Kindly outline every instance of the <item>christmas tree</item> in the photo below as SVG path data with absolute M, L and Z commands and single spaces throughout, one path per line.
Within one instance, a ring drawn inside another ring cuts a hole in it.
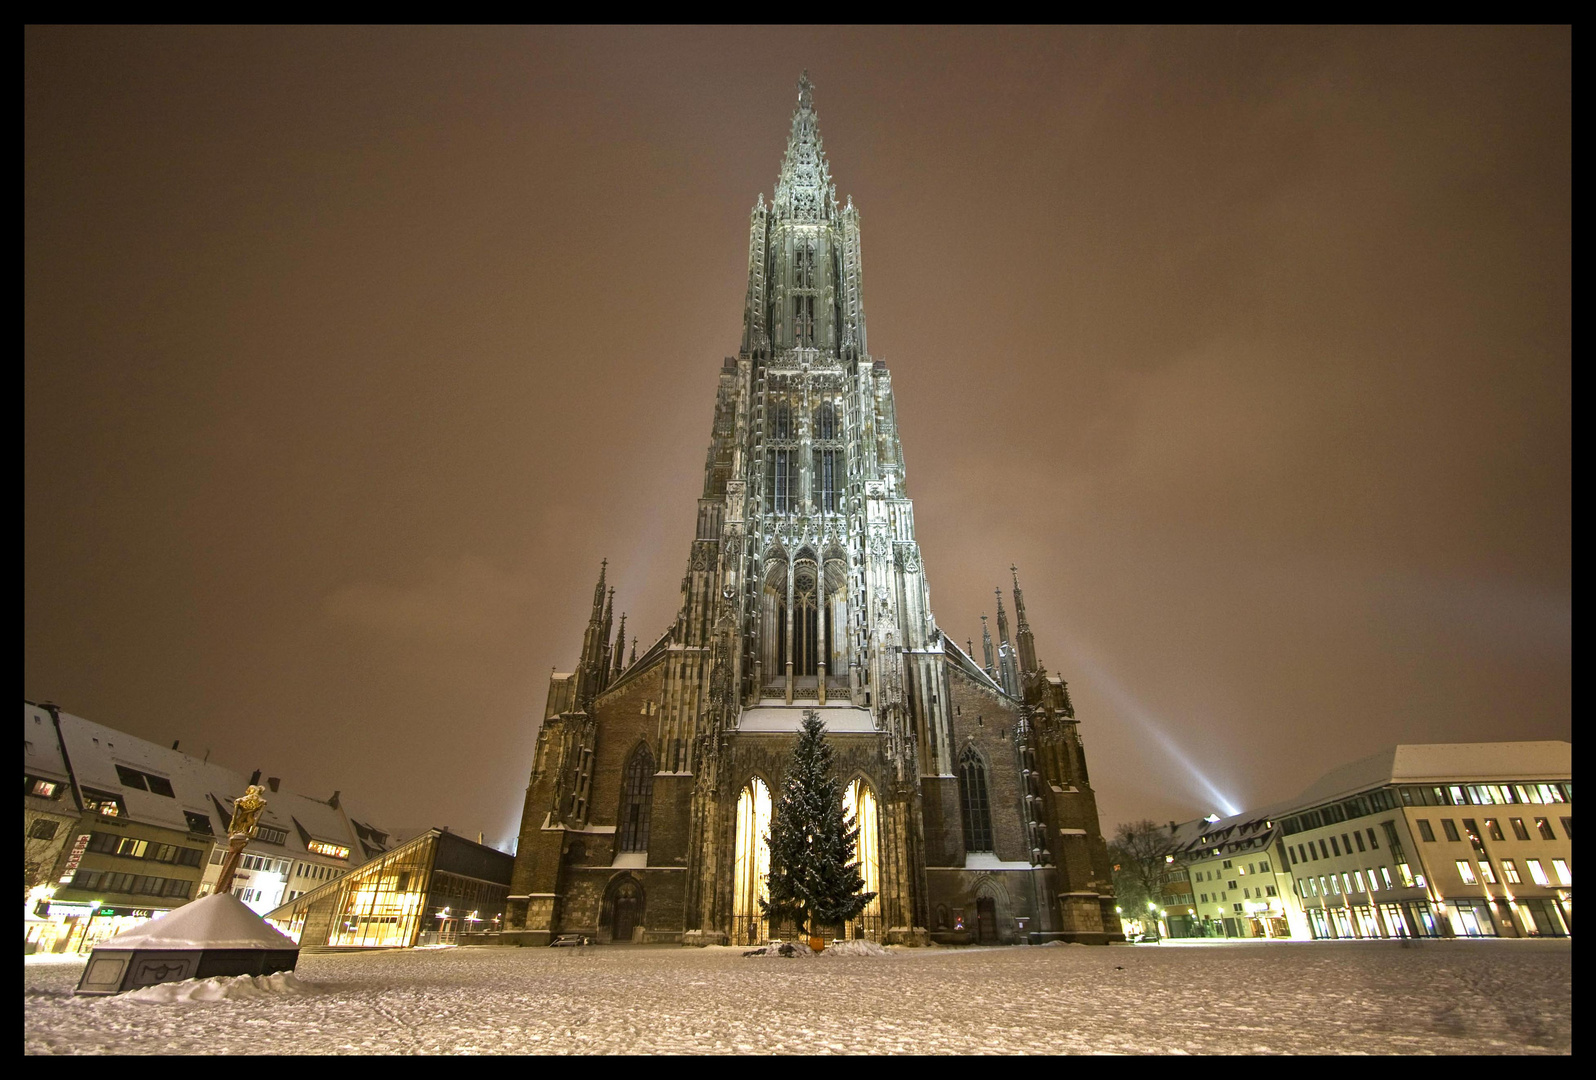
M 805 711 L 803 725 L 766 840 L 770 851 L 769 899 L 760 901 L 772 921 L 790 917 L 800 930 L 815 934 L 815 927 L 833 925 L 857 917 L 876 894 L 863 892 L 864 882 L 856 856 L 859 829 L 852 815 L 845 812 L 842 787 L 833 770 L 834 751 L 825 738 L 824 726 L 816 710 Z

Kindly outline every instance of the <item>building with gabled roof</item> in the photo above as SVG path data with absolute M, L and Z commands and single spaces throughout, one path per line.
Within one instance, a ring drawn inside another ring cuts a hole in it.
M 30 880 L 24 939 L 37 951 L 87 950 L 97 940 L 119 933 L 211 891 L 219 876 L 233 800 L 258 779 L 202 758 L 144 740 L 66 712 L 49 703 L 25 702 L 25 832 Z M 267 806 L 241 860 L 231 891 L 258 913 L 340 876 L 392 846 L 387 833 L 348 814 L 338 793 L 324 801 L 282 790 L 276 777 L 268 780 Z

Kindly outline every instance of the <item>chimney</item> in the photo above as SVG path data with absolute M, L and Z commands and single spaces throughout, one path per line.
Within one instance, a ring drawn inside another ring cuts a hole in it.
M 179 744 L 180 740 L 174 740 L 171 749 L 175 751 L 179 749 Z
M 484 832 L 480 831 L 479 832 L 478 844 L 485 846 L 484 839 Z
M 250 785 L 256 785 L 259 783 L 261 776 L 261 770 L 256 768 L 251 775 L 249 782 Z
M 278 793 L 280 782 L 280 778 L 276 777 L 267 777 L 267 784 L 271 793 Z
M 336 809 L 340 808 L 340 799 L 341 791 L 335 791 L 332 796 L 328 801 L 328 805 L 333 808 Z

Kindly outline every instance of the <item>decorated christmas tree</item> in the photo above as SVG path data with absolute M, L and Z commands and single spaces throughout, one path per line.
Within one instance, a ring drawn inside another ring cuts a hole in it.
M 823 724 L 815 710 L 804 713 L 803 725 L 767 838 L 770 852 L 769 899 L 760 901 L 772 921 L 791 918 L 800 930 L 815 935 L 819 927 L 832 926 L 858 916 L 876 893 L 866 893 L 856 854 L 859 829 L 852 815 L 845 812 L 842 785 L 833 770 L 834 750 L 826 740 Z

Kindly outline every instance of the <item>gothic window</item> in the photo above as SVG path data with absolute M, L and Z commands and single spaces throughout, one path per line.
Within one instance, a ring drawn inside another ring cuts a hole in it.
M 783 402 L 776 406 L 774 422 L 774 438 L 778 440 L 790 440 L 792 436 L 792 414 L 790 406 Z
M 984 765 L 973 748 L 967 748 L 960 760 L 959 782 L 965 844 L 966 851 L 989 852 L 994 851 L 991 820 Z
M 624 775 L 620 823 L 621 839 L 620 850 L 624 852 L 646 852 L 648 845 L 652 784 L 655 770 L 652 756 L 646 746 L 640 745 L 631 756 Z
M 835 407 L 830 401 L 821 404 L 817 412 L 815 421 L 816 437 L 822 440 L 831 440 L 837 438 L 836 425 L 836 412 Z
M 772 451 L 770 455 L 770 464 L 772 477 L 773 507 L 775 513 L 787 513 L 791 511 L 794 492 L 792 461 L 792 451 L 783 448 Z
M 818 674 L 819 640 L 819 609 L 814 575 L 812 571 L 801 571 L 794 582 L 794 636 L 795 640 L 794 673 L 799 676 L 813 676 Z

